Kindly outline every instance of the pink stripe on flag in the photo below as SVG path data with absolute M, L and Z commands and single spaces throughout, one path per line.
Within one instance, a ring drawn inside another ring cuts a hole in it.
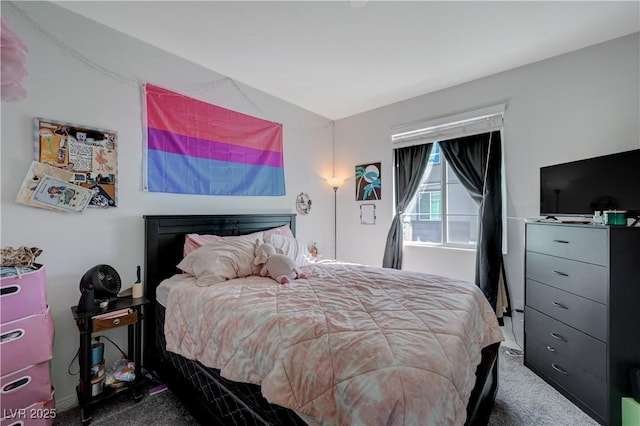
M 148 127 L 166 131 L 175 134 L 203 140 L 207 140 L 245 147 L 257 150 L 264 150 L 283 153 L 282 136 L 282 124 L 261 119 L 220 107 L 148 84 L 146 84 L 147 122 Z

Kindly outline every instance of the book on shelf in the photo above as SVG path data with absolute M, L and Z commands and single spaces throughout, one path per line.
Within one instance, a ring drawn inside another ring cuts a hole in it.
M 93 320 L 110 319 L 119 318 L 117 317 L 125 316 L 131 313 L 132 312 L 131 308 L 123 308 L 125 309 L 121 309 L 114 311 L 102 314 L 96 315 L 92 317 Z

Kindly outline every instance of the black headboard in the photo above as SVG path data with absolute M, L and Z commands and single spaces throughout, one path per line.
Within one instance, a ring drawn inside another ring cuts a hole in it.
M 284 213 L 280 214 L 242 214 L 220 215 L 145 215 L 145 252 L 144 275 L 144 294 L 152 303 L 146 308 L 144 333 L 145 345 L 145 363 L 150 359 L 146 351 L 155 347 L 153 340 L 155 333 L 155 320 L 156 288 L 163 280 L 180 272 L 176 266 L 182 260 L 185 235 L 190 233 L 209 234 L 224 236 L 241 235 L 285 225 L 289 225 L 295 236 L 295 214 Z

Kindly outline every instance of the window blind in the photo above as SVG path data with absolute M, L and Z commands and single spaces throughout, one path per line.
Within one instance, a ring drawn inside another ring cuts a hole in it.
M 394 126 L 391 131 L 391 141 L 394 148 L 399 148 L 407 146 L 422 144 L 458 138 L 482 133 L 486 133 L 501 129 L 505 104 L 499 104 L 483 108 L 409 124 Z

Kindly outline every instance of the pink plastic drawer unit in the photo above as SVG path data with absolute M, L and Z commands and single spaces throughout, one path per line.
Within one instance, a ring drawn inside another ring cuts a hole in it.
M 38 401 L 49 401 L 51 394 L 50 361 L 45 361 L 25 368 L 0 377 L 0 405 L 3 410 L 22 408 L 26 407 Z
M 54 332 L 54 326 L 49 307 L 44 313 L 32 315 L 24 318 L 0 324 L 0 351 L 2 358 L 0 365 L 0 377 L 28 366 L 38 364 L 51 359 L 52 355 Z
M 24 273 L 19 276 L 6 277 L 0 279 L 0 324 L 31 315 L 45 312 L 47 300 L 46 293 L 47 286 L 46 285 L 45 267 L 41 265 L 39 269 L 31 272 Z

